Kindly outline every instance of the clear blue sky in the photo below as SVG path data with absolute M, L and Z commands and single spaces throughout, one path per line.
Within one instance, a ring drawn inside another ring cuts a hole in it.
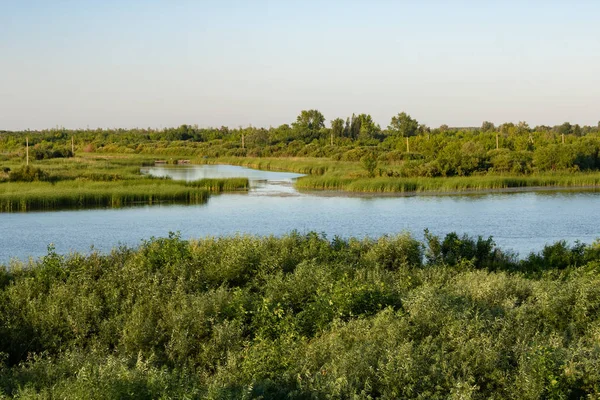
M 479 126 L 484 119 L 497 123 L 526 120 L 530 125 L 572 123 L 596 125 L 600 117 L 600 1 L 485 1 L 333 1 L 226 1 L 172 1 L 0 0 L 0 129 L 37 129 L 55 127 L 161 127 L 194 124 L 201 126 L 275 126 L 293 121 L 301 109 L 318 108 L 329 120 L 357 113 L 370 113 L 377 122 L 386 127 L 391 116 L 404 110 L 426 125 Z

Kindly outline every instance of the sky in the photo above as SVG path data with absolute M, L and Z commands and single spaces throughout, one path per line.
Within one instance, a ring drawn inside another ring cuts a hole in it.
M 566 121 L 595 126 L 600 119 L 600 1 L 585 0 L 473 1 L 303 0 L 206 1 L 100 0 L 0 0 L 0 130 L 63 128 L 166 127 L 188 124 L 203 127 L 274 126 L 293 122 L 302 109 L 319 109 L 328 120 L 367 112 L 384 128 L 392 116 L 403 111 L 427 126 L 480 126 L 484 120 L 496 123 L 526 121 L 531 125 L 556 125 Z

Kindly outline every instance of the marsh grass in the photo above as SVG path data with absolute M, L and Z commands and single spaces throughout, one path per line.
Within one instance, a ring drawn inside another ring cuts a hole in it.
M 325 174 L 338 176 L 358 174 L 361 172 L 362 168 L 359 163 L 338 161 L 321 158 L 298 157 L 278 158 L 227 157 L 220 157 L 218 158 L 205 158 L 193 160 L 195 163 L 206 164 L 229 164 L 243 166 L 256 169 L 264 170 L 294 172 L 303 174 L 321 176 Z
M 247 178 L 207 178 L 199 180 L 185 183 L 187 187 L 192 187 L 201 189 L 205 189 L 211 192 L 218 192 L 216 193 L 225 192 L 238 191 L 247 190 L 249 186 L 249 182 Z
M 237 190 L 246 190 L 248 186 L 248 179 L 217 179 L 201 180 L 194 182 L 182 182 L 163 179 L 140 178 L 136 180 L 95 182 L 83 180 L 61 181 L 53 184 L 46 182 L 16 183 L 6 183 L 0 184 L 0 212 L 19 212 L 39 210 L 50 210 L 76 208 L 120 207 L 137 204 L 154 204 L 168 202 L 184 204 L 202 204 L 207 201 L 211 193 L 218 193 Z
M 525 176 L 483 176 L 440 178 L 353 178 L 329 176 L 309 176 L 300 178 L 296 182 L 296 188 L 303 190 L 340 190 L 352 192 L 384 193 L 429 192 L 447 192 L 477 190 L 490 190 L 531 187 L 595 187 L 600 186 L 600 173 L 587 174 L 579 173 L 577 174 L 557 174 Z

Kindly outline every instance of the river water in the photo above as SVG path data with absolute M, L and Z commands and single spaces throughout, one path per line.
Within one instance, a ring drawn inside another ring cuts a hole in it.
M 374 197 L 327 196 L 296 192 L 292 182 L 299 174 L 260 171 L 234 166 L 147 167 L 143 172 L 156 176 L 170 176 L 174 179 L 192 180 L 207 177 L 248 176 L 252 189 L 247 193 L 213 195 L 205 205 L 157 205 L 125 208 L 0 214 L 0 263 L 6 263 L 12 258 L 26 259 L 31 256 L 35 258 L 45 255 L 48 244 L 52 243 L 58 252 L 65 253 L 72 251 L 89 252 L 92 246 L 99 251 L 107 251 L 118 245 L 136 246 L 144 239 L 167 236 L 171 232 L 179 232 L 184 239 L 243 233 L 266 235 L 280 235 L 291 231 L 324 233 L 329 237 L 374 237 L 408 231 L 420 240 L 426 227 L 434 234 L 443 235 L 452 231 L 472 235 L 493 236 L 497 245 L 523 255 L 559 240 L 591 242 L 600 237 L 600 192 L 556 192 L 504 193 L 452 196 Z

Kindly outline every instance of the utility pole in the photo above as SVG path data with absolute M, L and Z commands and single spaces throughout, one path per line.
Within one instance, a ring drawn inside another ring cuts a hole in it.
M 333 130 L 331 130 L 330 133 L 330 145 L 333 146 Z
M 496 150 L 500 149 L 499 148 L 499 136 L 497 132 L 496 134 Z
M 407 135 L 406 140 L 406 150 L 408 154 L 410 152 L 409 143 L 409 139 Z
M 71 142 L 72 152 L 72 156 L 76 155 L 75 154 L 74 149 L 74 137 L 72 136 Z
M 244 131 L 242 131 L 242 149 L 245 149 L 245 142 Z
M 29 158 L 28 141 L 28 137 L 26 137 L 26 164 L 28 167 L 29 163 Z
M 562 139 L 562 144 L 566 143 L 565 142 L 565 137 L 564 132 L 562 135 L 561 133 Z

